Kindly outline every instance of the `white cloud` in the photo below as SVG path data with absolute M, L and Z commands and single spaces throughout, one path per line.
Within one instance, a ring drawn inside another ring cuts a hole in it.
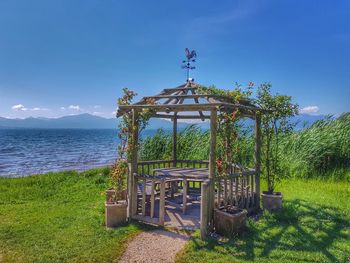
M 68 108 L 72 110 L 75 110 L 80 111 L 81 110 L 79 105 L 70 105 Z
M 60 107 L 61 110 L 65 110 L 66 108 L 62 106 L 63 107 Z
M 27 108 L 22 104 L 16 104 L 18 105 L 13 105 L 12 108 L 12 110 L 21 111 L 49 111 L 49 109 L 45 108 L 36 107 L 32 108 Z
M 94 107 L 92 108 L 96 109 L 100 109 L 102 107 L 99 105 L 94 105 Z
M 25 111 L 29 110 L 25 107 L 24 106 L 23 104 L 16 104 L 18 105 L 13 105 L 12 108 L 12 110 L 21 111 Z
M 45 108 L 44 108 L 35 107 L 29 110 L 33 111 L 47 111 L 50 109 Z
M 303 114 L 306 113 L 316 113 L 320 111 L 318 110 L 320 110 L 318 106 L 307 106 L 301 109 L 300 110 L 299 112 Z

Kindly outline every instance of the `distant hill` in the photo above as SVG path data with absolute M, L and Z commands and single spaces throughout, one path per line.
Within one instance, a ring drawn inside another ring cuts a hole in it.
M 116 129 L 119 120 L 115 118 L 105 118 L 88 114 L 81 114 L 79 115 L 74 115 L 57 118 L 34 118 L 32 117 L 24 119 L 9 119 L 0 117 L 0 129 L 28 128 L 51 129 Z M 316 121 L 325 117 L 322 115 L 309 115 L 303 114 L 292 118 L 293 122 L 297 123 L 297 128 L 300 129 L 304 127 L 304 123 L 308 123 L 309 126 Z M 172 124 L 170 121 L 162 119 L 151 119 L 149 126 L 150 129 L 157 129 L 161 128 L 166 129 L 172 129 Z M 190 122 L 179 122 L 178 126 L 180 130 L 190 124 Z M 209 122 L 199 122 L 198 125 L 202 128 L 209 128 Z
M 115 118 L 105 118 L 89 114 L 85 114 L 75 115 L 66 116 L 58 118 L 35 118 L 31 117 L 23 119 L 11 119 L 0 117 L 0 129 L 28 128 L 47 129 L 116 129 L 119 120 Z M 165 129 L 169 129 L 172 127 L 172 123 L 169 121 L 161 119 L 151 119 L 149 127 L 153 129 L 163 128 Z M 179 124 L 180 129 L 184 125 Z
M 117 119 L 109 119 L 96 116 L 88 114 L 82 114 L 78 115 L 65 116 L 58 118 L 34 118 L 32 117 L 24 119 L 14 119 L 0 118 L 0 127 L 13 128 L 29 128 L 56 129 L 60 128 L 75 129 L 95 129 L 93 128 L 104 129 L 115 128 L 117 123 Z

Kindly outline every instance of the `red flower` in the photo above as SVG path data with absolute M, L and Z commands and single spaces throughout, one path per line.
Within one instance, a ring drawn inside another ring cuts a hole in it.
M 221 160 L 217 160 L 216 163 L 217 169 L 219 173 L 222 173 L 223 169 L 222 165 L 222 161 Z

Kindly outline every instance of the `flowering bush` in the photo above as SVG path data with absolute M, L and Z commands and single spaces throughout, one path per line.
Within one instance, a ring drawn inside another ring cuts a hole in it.
M 231 165 L 234 161 L 234 157 L 236 153 L 238 153 L 239 149 L 237 141 L 239 137 L 239 133 L 241 128 L 239 124 L 239 120 L 241 116 L 239 109 L 235 109 L 233 112 L 221 111 L 218 116 L 218 143 L 219 145 L 218 150 L 217 171 L 219 175 L 225 175 L 229 174 L 231 169 Z M 225 90 L 219 89 L 214 86 L 206 87 L 200 87 L 198 92 L 202 94 L 206 94 L 222 96 L 223 101 L 228 99 L 228 103 L 240 103 L 249 100 L 249 97 L 252 93 L 252 88 L 255 84 L 250 81 L 246 89 L 242 89 L 241 85 L 236 83 L 234 90 Z
M 117 159 L 111 170 L 110 174 L 110 178 L 116 193 L 113 201 L 116 201 L 122 197 L 122 192 L 125 188 L 126 178 L 129 173 L 129 169 L 128 162 L 130 161 L 131 153 L 132 146 L 134 142 L 134 138 L 132 136 L 132 132 L 134 128 L 132 125 L 132 111 L 127 111 L 122 115 L 121 120 L 118 125 L 118 136 L 120 143 L 117 147 Z M 118 106 L 126 105 L 130 105 L 137 94 L 127 88 L 124 88 L 122 97 L 118 99 Z M 139 129 L 139 133 L 147 126 L 149 118 L 152 116 L 153 112 L 147 109 L 139 113 L 138 120 Z M 153 100 L 146 99 L 146 104 L 153 104 L 156 102 Z

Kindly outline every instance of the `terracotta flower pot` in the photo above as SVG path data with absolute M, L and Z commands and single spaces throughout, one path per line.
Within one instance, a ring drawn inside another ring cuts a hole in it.
M 214 221 L 215 231 L 219 234 L 225 236 L 229 236 L 236 235 L 240 233 L 241 233 L 244 228 L 247 216 L 247 211 L 243 209 L 236 208 L 230 209 L 226 209 L 223 207 L 219 208 L 214 209 Z
M 106 192 L 106 202 L 109 202 L 111 199 L 115 194 L 115 189 L 111 188 L 109 189 L 107 189 Z M 127 200 L 127 191 L 126 189 L 122 191 L 121 194 L 121 198 L 118 199 L 123 200 Z
M 263 209 L 265 209 L 269 211 L 277 210 L 282 208 L 282 197 L 283 199 L 282 193 L 278 192 L 275 192 L 271 194 L 267 192 L 264 192 L 261 194 L 262 198 L 262 203 Z
M 111 203 L 105 202 L 105 207 L 106 227 L 111 228 L 116 227 L 123 224 L 127 222 L 127 202 L 125 201 L 119 201 L 117 202 Z

